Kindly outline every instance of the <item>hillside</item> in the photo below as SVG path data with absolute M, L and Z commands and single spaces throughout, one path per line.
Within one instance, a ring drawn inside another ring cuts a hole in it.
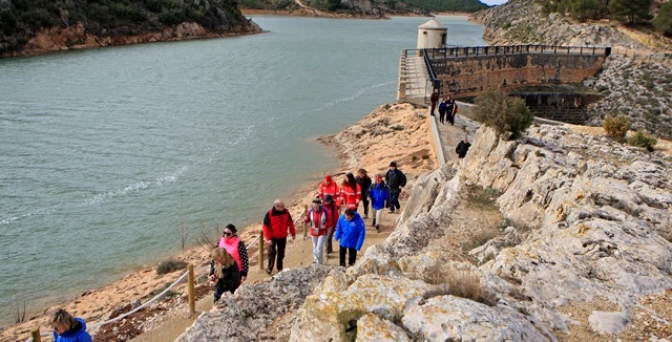
M 99 46 L 220 36 L 260 32 L 260 28 L 241 14 L 236 0 L 209 0 L 191 1 L 169 0 L 99 0 L 95 1 L 75 0 L 0 0 L 0 56 L 28 55 L 58 50 L 63 50 Z
M 667 96 L 672 89 L 672 41 L 659 35 L 646 33 L 612 20 L 582 23 L 558 13 L 552 13 L 547 16 L 542 15 L 542 6 L 533 0 L 511 0 L 506 4 L 475 13 L 470 19 L 485 25 L 484 37 L 491 45 L 534 44 L 585 46 L 612 46 L 612 54 L 605 62 L 601 72 L 594 78 L 588 80 L 583 84 L 602 94 L 605 98 L 588 106 L 590 118 L 588 125 L 601 126 L 606 115 L 620 115 L 628 117 L 632 128 L 647 131 L 665 139 L 672 139 L 672 97 Z
M 266 0 L 240 0 L 242 9 L 284 11 L 294 14 L 306 13 L 311 15 L 320 16 L 374 17 L 379 18 L 388 15 L 422 15 L 426 16 L 438 12 L 473 12 L 487 8 L 487 5 L 477 0 L 372 0 Z M 311 9 L 307 13 L 305 9 Z

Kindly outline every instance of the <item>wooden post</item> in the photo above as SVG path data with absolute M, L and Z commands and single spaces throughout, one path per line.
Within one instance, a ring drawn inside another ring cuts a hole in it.
M 38 328 L 31 330 L 31 334 L 33 341 L 34 342 L 41 342 L 41 336 L 39 326 Z
M 195 314 L 195 293 L 194 274 L 193 265 L 189 263 L 188 268 L 188 292 L 189 306 L 189 310 L 190 316 L 194 314 Z
M 265 243 L 264 237 L 263 230 L 260 234 L 259 243 L 259 249 L 258 254 L 259 252 L 259 268 L 260 270 L 264 270 L 265 269 L 263 263 L 264 265 L 264 241 Z
M 305 223 L 304 221 L 303 228 L 303 235 L 304 241 L 307 237 L 308 227 L 308 223 Z M 304 205 L 304 209 L 307 215 L 308 211 L 308 205 Z

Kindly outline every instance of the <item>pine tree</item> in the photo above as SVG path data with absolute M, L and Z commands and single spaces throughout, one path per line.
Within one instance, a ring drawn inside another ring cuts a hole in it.
M 650 12 L 650 8 L 654 0 L 610 0 L 608 6 L 609 11 L 620 21 L 629 23 L 630 24 L 646 20 L 650 20 L 652 17 Z

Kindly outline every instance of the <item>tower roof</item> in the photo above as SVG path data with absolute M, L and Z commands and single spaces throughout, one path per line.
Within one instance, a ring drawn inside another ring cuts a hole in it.
M 419 26 L 419 29 L 446 29 L 446 27 L 445 27 L 439 23 L 436 19 L 432 19 Z

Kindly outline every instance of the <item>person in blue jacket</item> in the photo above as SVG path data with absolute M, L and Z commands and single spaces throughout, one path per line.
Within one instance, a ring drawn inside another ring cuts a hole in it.
M 62 309 L 58 309 L 54 314 L 50 324 L 54 328 L 53 339 L 56 342 L 91 342 L 92 340 L 90 335 L 86 330 L 86 322 L 81 318 L 72 316 L 66 311 Z
M 368 194 L 371 199 L 371 204 L 373 215 L 373 223 L 378 233 L 380 230 L 380 223 L 383 211 L 386 207 L 386 203 L 388 199 L 389 195 L 387 187 L 383 179 L 382 174 L 376 174 L 375 179 L 375 183 L 372 184 L 369 189 Z
M 357 212 L 352 209 L 346 209 L 343 215 L 339 218 L 334 236 L 335 240 L 339 241 L 340 246 L 339 253 L 339 257 L 340 265 L 346 267 L 345 261 L 346 251 L 349 253 L 348 264 L 350 266 L 354 265 L 356 261 L 357 253 L 362 247 L 365 237 L 365 225 L 363 220 Z

